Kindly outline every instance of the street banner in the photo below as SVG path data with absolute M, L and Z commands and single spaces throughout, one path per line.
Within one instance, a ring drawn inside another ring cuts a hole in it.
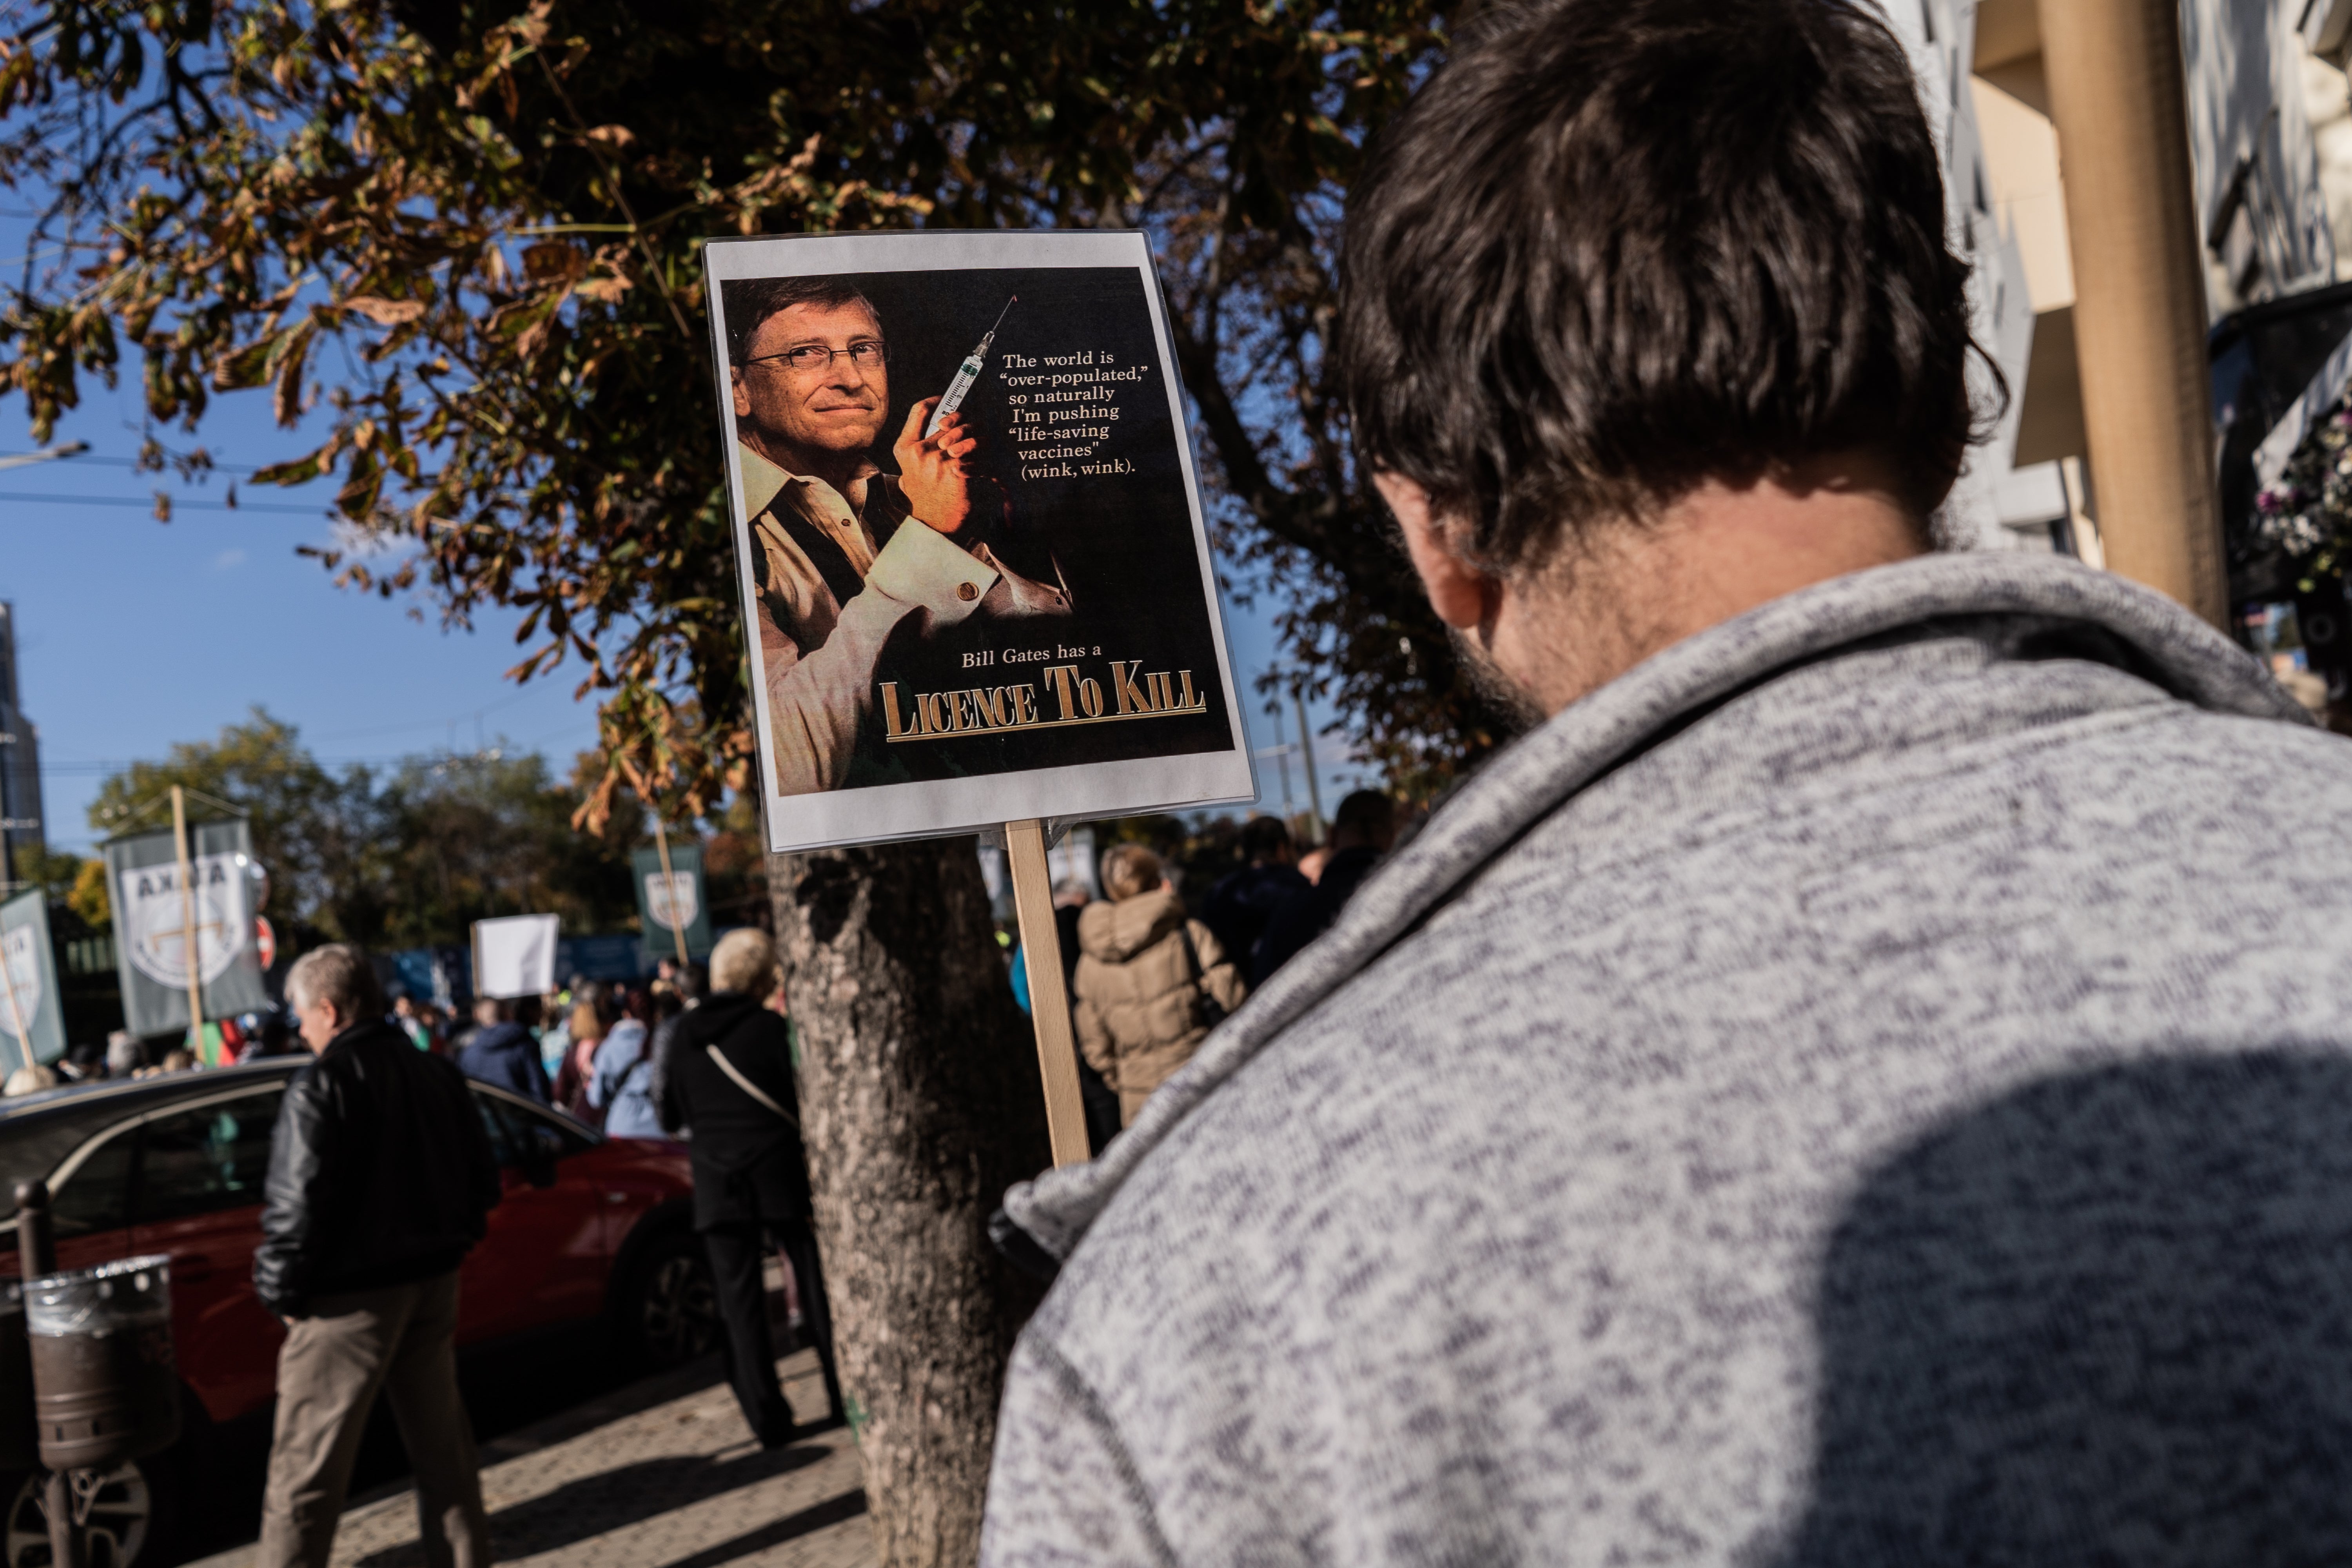
M 190 1023 L 186 992 L 190 957 L 194 955 L 205 1018 L 212 1019 L 270 1006 L 256 947 L 254 894 L 258 883 L 247 824 L 242 818 L 190 825 L 190 889 L 183 895 L 174 835 L 167 829 L 116 838 L 103 846 L 114 918 L 126 1027 L 142 1036 L 186 1030 Z M 195 927 L 193 944 L 186 934 L 191 914 Z
M 46 893 L 36 889 L 0 904 L 0 1072 L 63 1057 L 68 1045 L 62 1016 L 62 1000 L 49 931 Z
M 1144 236 L 1120 232 L 930 232 L 710 240 L 704 248 L 738 567 L 752 661 L 756 735 L 770 847 L 775 850 L 953 833 L 1026 818 L 1085 818 L 1248 801 L 1255 793 L 1163 301 Z
M 677 945 L 674 933 L 682 930 L 689 957 L 700 958 L 708 956 L 714 941 L 709 915 L 699 847 L 672 843 L 669 847 L 670 872 L 665 876 L 658 850 L 649 847 L 634 852 L 634 871 L 643 925 L 643 944 L 649 963 L 676 958 Z
M 560 917 L 535 914 L 478 921 L 473 924 L 475 994 L 502 1000 L 538 995 L 554 989 Z

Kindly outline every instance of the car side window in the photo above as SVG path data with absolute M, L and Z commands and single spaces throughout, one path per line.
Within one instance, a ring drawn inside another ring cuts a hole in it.
M 524 1150 L 535 1151 L 547 1159 L 557 1160 L 593 1146 L 593 1141 L 552 1118 L 501 1100 L 478 1094 L 477 1098 L 491 1128 L 491 1142 L 501 1165 L 518 1164 Z
M 491 1097 L 477 1091 L 471 1096 L 484 1127 L 496 1163 L 502 1168 L 517 1165 L 519 1161 L 516 1146 L 499 1106 Z
M 90 1152 L 70 1177 L 64 1180 L 51 1198 L 53 1234 L 61 1238 L 120 1229 L 128 1225 L 129 1196 L 135 1171 L 140 1129 L 134 1126 L 123 1129 Z
M 172 1114 L 147 1123 L 135 1207 L 138 1224 L 152 1224 L 263 1203 L 271 1141 L 283 1091 L 272 1091 Z

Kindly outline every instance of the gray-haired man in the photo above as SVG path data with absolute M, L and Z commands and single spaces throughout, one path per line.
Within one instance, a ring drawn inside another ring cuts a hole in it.
M 491 1561 L 474 1441 L 457 1383 L 454 1352 L 459 1265 L 500 1195 L 499 1170 L 464 1079 L 443 1058 L 418 1050 L 385 1019 L 386 1005 L 365 952 L 338 943 L 306 954 L 290 970 L 286 987 L 305 1042 L 317 1057 L 291 1079 L 275 1128 L 254 1281 L 262 1302 L 289 1324 L 278 1368 L 278 1399 L 258 1561 L 270 1566 L 326 1564 L 365 1422 L 380 1391 L 389 1398 L 415 1472 L 427 1561 L 467 1568 Z

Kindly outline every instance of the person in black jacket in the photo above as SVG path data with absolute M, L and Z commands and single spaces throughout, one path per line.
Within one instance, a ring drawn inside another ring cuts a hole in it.
M 534 996 L 513 1000 L 481 999 L 476 1003 L 475 1015 L 479 1025 L 458 1054 L 457 1064 L 467 1077 L 510 1089 L 547 1106 L 553 1100 L 532 1027 L 541 1017 L 541 999 Z
M 776 957 L 770 938 L 756 930 L 738 930 L 722 937 L 709 958 L 710 995 L 677 1019 L 666 1053 L 657 1109 L 666 1131 L 689 1131 L 697 1229 L 704 1237 L 725 1331 L 730 1381 L 746 1421 L 764 1447 L 782 1447 L 801 1432 L 776 1379 L 763 1278 L 764 1232 L 774 1234 L 795 1276 L 805 1325 L 816 1349 L 830 1407 L 828 1425 L 845 1411 L 834 1354 L 830 1316 L 815 1241 L 790 1037 L 785 1021 L 764 1005 L 780 984 Z
M 1357 791 L 1343 799 L 1335 813 L 1329 840 L 1330 857 L 1314 884 L 1291 894 L 1267 921 L 1250 958 L 1252 989 L 1261 986 L 1284 964 L 1331 928 L 1347 902 L 1397 841 L 1394 802 L 1375 791 Z
M 273 1568 L 326 1564 L 364 1426 L 379 1388 L 389 1398 L 415 1475 L 426 1560 L 470 1568 L 491 1562 L 474 1441 L 457 1381 L 454 1348 L 460 1261 L 485 1232 L 486 1214 L 500 1198 L 500 1175 L 470 1090 L 451 1063 L 416 1048 L 385 1019 L 386 1005 L 366 953 L 338 943 L 304 954 L 288 973 L 287 992 L 314 1059 L 289 1080 L 274 1131 L 254 1281 L 260 1301 L 287 1323 L 257 1561 Z

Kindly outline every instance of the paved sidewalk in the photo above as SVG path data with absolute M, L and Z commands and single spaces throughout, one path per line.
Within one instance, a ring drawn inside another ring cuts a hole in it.
M 566 1568 L 868 1568 L 874 1559 L 858 1458 L 846 1429 L 835 1429 L 777 1452 L 763 1452 L 752 1439 L 713 1360 L 647 1380 L 483 1446 L 483 1481 L 496 1562 Z M 335 1568 L 422 1568 L 413 1492 L 404 1488 L 362 1500 L 343 1515 L 331 1561 Z M 803 1351 L 779 1363 L 788 1398 L 805 1420 L 822 1415 L 825 1401 L 813 1351 Z M 205 1560 L 193 1568 L 251 1568 L 256 1548 L 247 1545 Z

